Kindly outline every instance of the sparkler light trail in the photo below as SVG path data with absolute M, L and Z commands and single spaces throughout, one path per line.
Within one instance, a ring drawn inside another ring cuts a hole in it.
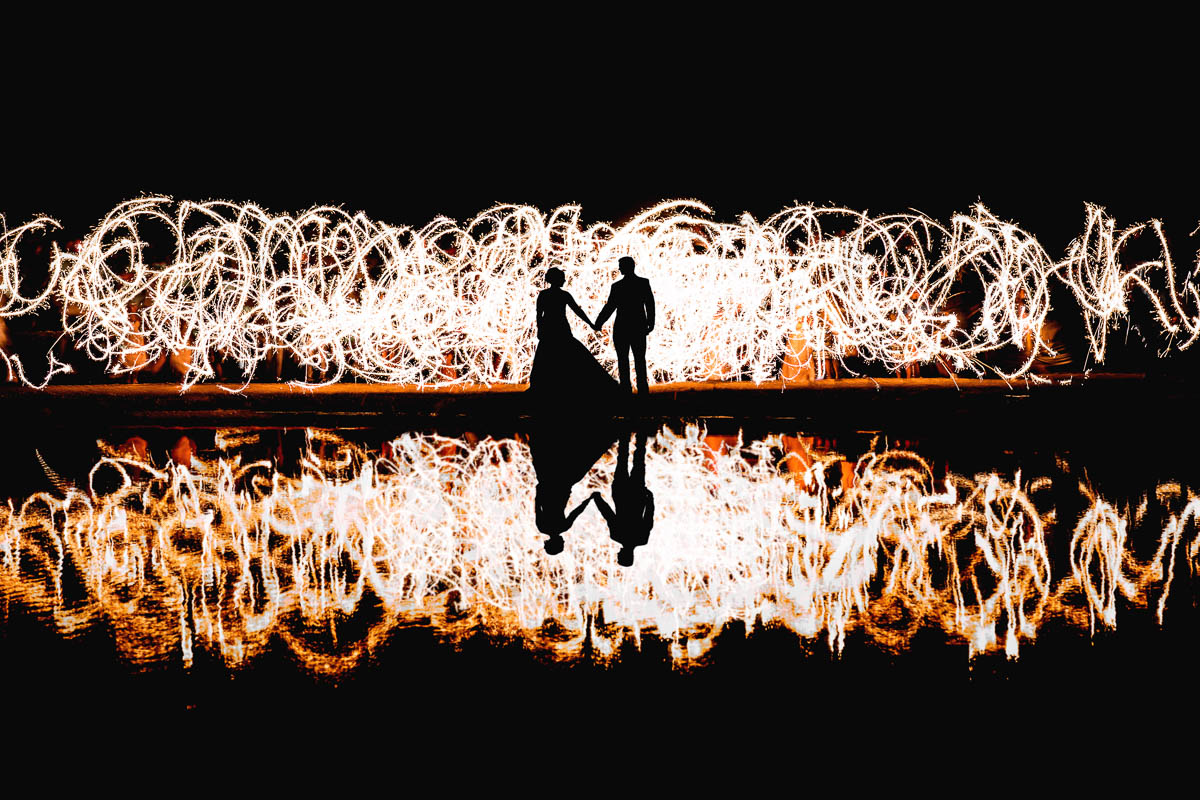
M 1104 362 L 1108 331 L 1129 318 L 1131 292 L 1141 290 L 1174 348 L 1188 348 L 1200 334 L 1200 297 L 1195 270 L 1180 281 L 1158 221 L 1121 230 L 1099 207 L 1087 205 L 1084 231 L 1061 260 L 1052 259 L 1032 234 L 997 218 L 981 205 L 944 225 L 918 212 L 874 217 L 848 209 L 797 205 L 760 222 L 745 214 L 735 224 L 712 221 L 710 209 L 695 201 L 666 201 L 622 225 L 583 225 L 580 206 L 561 206 L 546 214 L 529 206 L 497 205 L 462 225 L 442 216 L 420 228 L 389 225 L 333 207 L 317 207 L 293 216 L 275 215 L 255 205 L 146 197 L 119 204 L 71 253 L 52 246 L 46 287 L 25 295 L 17 246 L 22 238 L 52 235 L 58 223 L 42 217 L 0 236 L 0 319 L 21 316 L 52 302 L 61 313 L 63 329 L 80 350 L 118 376 L 174 353 L 185 388 L 214 376 L 217 359 L 234 359 L 251 378 L 274 358 L 286 356 L 307 369 L 315 385 L 347 378 L 413 385 L 524 383 L 536 346 L 535 298 L 547 269 L 558 266 L 569 276 L 566 288 L 592 313 L 600 308 L 620 256 L 631 255 L 652 283 L 662 312 L 646 357 L 655 382 L 823 377 L 829 365 L 852 353 L 889 371 L 935 360 L 954 372 L 1028 377 L 1037 357 L 1055 355 L 1045 333 L 1052 286 L 1064 285 L 1076 300 L 1095 363 Z M 1130 239 L 1149 226 L 1159 239 L 1161 259 L 1125 264 L 1122 251 Z M 576 334 L 611 371 L 614 358 L 607 336 L 577 326 Z M 1020 357 L 1011 369 L 987 364 L 988 356 L 1008 347 Z M 980 297 L 977 309 L 956 306 L 964 287 Z M 27 384 L 24 374 L 6 355 L 8 370 Z M 52 360 L 47 381 L 67 366 Z
M 233 666 L 249 662 L 278 636 L 316 673 L 349 670 L 399 625 L 429 624 L 451 642 L 478 630 L 521 639 L 556 658 L 578 658 L 587 642 L 601 659 L 652 632 L 668 641 L 677 664 L 695 665 L 730 620 L 786 627 L 802 637 L 822 636 L 838 651 L 855 629 L 882 647 L 900 651 L 924 627 L 940 628 L 974 654 L 1003 651 L 1013 658 L 1052 617 L 1087 630 L 1117 625 L 1118 597 L 1131 606 L 1155 607 L 1160 624 L 1179 557 L 1198 567 L 1200 494 L 1168 483 L 1126 515 L 1082 485 L 1088 508 L 1069 536 L 1069 569 L 1055 575 L 1046 548 L 1056 523 L 1038 501 L 1050 481 L 950 475 L 941 481 L 915 452 L 869 453 L 830 487 L 825 473 L 841 465 L 788 436 L 715 450 L 694 426 L 679 434 L 663 430 L 647 452 L 647 484 L 658 498 L 653 534 L 630 569 L 617 566 L 617 550 L 599 513 L 589 508 L 565 536 L 563 553 L 548 556 L 534 524 L 535 477 L 528 446 L 516 439 L 474 441 L 405 433 L 374 454 L 324 431 L 311 431 L 299 475 L 285 475 L 269 461 L 245 460 L 261 434 L 231 430 L 218 432 L 219 455 L 156 467 L 139 447 L 109 448 L 80 489 L 46 470 L 58 489 L 0 507 L 0 592 L 68 635 L 103 622 L 115 635 L 123 657 L 136 664 L 192 655 L 203 647 Z M 369 593 L 380 599 L 385 615 L 355 636 L 339 628 Z M 609 493 L 615 453 L 610 452 L 574 490 L 572 506 L 594 490 Z

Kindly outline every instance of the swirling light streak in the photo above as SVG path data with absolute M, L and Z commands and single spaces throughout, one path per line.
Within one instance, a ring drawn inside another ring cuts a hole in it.
M 61 259 L 56 245 L 53 246 L 49 277 L 41 292 L 30 296 L 22 294 L 22 279 L 17 251 L 23 238 L 32 234 L 45 235 L 61 227 L 58 222 L 46 217 L 39 217 L 30 222 L 11 230 L 7 226 L 4 216 L 0 213 L 0 356 L 8 381 L 16 380 L 28 386 L 40 389 L 48 385 L 55 375 L 69 373 L 72 368 L 51 354 L 47 355 L 48 369 L 42 382 L 36 384 L 27 379 L 20 357 L 7 353 L 8 337 L 5 320 L 30 314 L 48 303 L 58 290 Z
M 865 456 L 842 485 L 826 486 L 832 459 L 778 437 L 714 451 L 700 431 L 690 427 L 681 435 L 661 432 L 647 454 L 647 481 L 657 498 L 654 532 L 630 569 L 617 566 L 617 550 L 599 514 L 589 508 L 566 535 L 564 552 L 549 557 L 534 526 L 535 477 L 527 445 L 516 439 L 472 441 L 406 433 L 377 454 L 314 430 L 299 475 L 285 476 L 268 461 L 241 459 L 257 435 L 228 430 L 219 434 L 220 456 L 162 467 L 112 448 L 91 470 L 87 491 L 56 481 L 62 488 L 0 507 L 0 590 L 68 634 L 105 621 L 130 662 L 151 662 L 208 648 L 233 666 L 248 662 L 278 636 L 315 672 L 349 670 L 398 625 L 429 624 L 452 641 L 479 629 L 521 639 L 560 658 L 578 658 L 587 643 L 603 659 L 650 631 L 667 640 L 678 664 L 694 664 L 730 620 L 784 626 L 803 637 L 823 636 L 839 652 L 853 629 L 882 646 L 899 651 L 924 627 L 940 628 L 975 654 L 1002 650 L 1013 658 L 1051 617 L 1085 629 L 1117 625 L 1117 597 L 1146 608 L 1155 592 L 1160 624 L 1180 550 L 1195 570 L 1200 539 L 1195 532 L 1200 496 L 1177 485 L 1164 485 L 1154 499 L 1162 529 L 1146 528 L 1136 538 L 1156 545 L 1148 557 L 1136 556 L 1128 522 L 1147 526 L 1148 497 L 1131 520 L 1083 485 L 1090 506 L 1070 536 L 1070 570 L 1055 577 L 1046 549 L 1055 522 L 1034 501 L 1050 482 L 950 475 L 940 482 L 919 455 L 899 450 Z M 385 613 L 358 638 L 347 638 L 339 623 L 359 610 L 368 591 L 380 599 Z M 575 490 L 572 505 L 610 483 L 611 452 Z
M 497 205 L 463 225 L 441 216 L 420 228 L 389 225 L 333 207 L 317 207 L 293 216 L 272 214 L 256 205 L 146 197 L 119 204 L 71 253 L 52 247 L 47 287 L 34 297 L 22 295 L 17 243 L 24 235 L 49 235 L 58 224 L 42 217 L 0 237 L 0 318 L 19 316 L 52 302 L 61 310 L 63 328 L 81 350 L 119 376 L 174 353 L 184 388 L 215 376 L 215 360 L 233 358 L 250 378 L 279 352 L 316 373 L 313 385 L 345 378 L 414 385 L 521 383 L 526 380 L 536 345 L 534 299 L 550 266 L 565 269 L 568 289 L 594 316 L 603 302 L 620 256 L 632 255 L 653 285 L 660 313 L 647 358 L 657 381 L 826 376 L 827 364 L 855 354 L 890 371 L 936 361 L 955 372 L 1029 377 L 1036 358 L 1055 354 L 1043 334 L 1054 284 L 1066 286 L 1080 306 L 1092 359 L 1104 362 L 1108 330 L 1129 318 L 1128 292 L 1135 286 L 1145 292 L 1164 331 L 1186 349 L 1200 334 L 1200 297 L 1195 270 L 1180 284 L 1159 222 L 1152 222 L 1163 257 L 1125 265 L 1122 248 L 1147 225 L 1119 230 L 1103 209 L 1087 204 L 1085 230 L 1060 261 L 1051 258 L 1033 235 L 978 206 L 943 225 L 917 212 L 873 217 L 847 208 L 792 206 L 761 222 L 745 214 L 735 223 L 714 222 L 709 209 L 695 201 L 666 201 L 620 226 L 583 224 L 579 206 L 562 206 L 547 214 L 529 206 Z M 577 334 L 610 370 L 614 359 L 608 337 L 576 326 Z M 987 357 L 1007 347 L 1020 356 L 1011 369 L 986 363 Z M 966 284 L 980 296 L 978 310 L 955 306 Z

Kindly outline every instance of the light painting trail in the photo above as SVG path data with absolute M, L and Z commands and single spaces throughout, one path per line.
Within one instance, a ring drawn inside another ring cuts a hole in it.
M 568 289 L 590 314 L 599 311 L 621 256 L 632 255 L 653 286 L 661 311 L 647 355 L 654 382 L 825 378 L 829 366 L 853 354 L 890 372 L 934 360 L 955 373 L 1041 379 L 1030 372 L 1037 357 L 1055 355 L 1045 332 L 1052 286 L 1063 285 L 1073 296 L 1094 364 L 1105 361 L 1108 331 L 1129 321 L 1131 294 L 1140 290 L 1172 347 L 1186 349 L 1200 336 L 1200 297 L 1195 270 L 1180 281 L 1158 221 L 1119 230 L 1101 208 L 1086 205 L 1084 231 L 1062 259 L 1051 258 L 1033 235 L 978 206 L 944 225 L 916 212 L 875 217 L 848 209 L 796 205 L 760 222 L 745 214 L 737 223 L 712 222 L 710 209 L 695 201 L 667 201 L 620 226 L 583 223 L 578 205 L 545 212 L 526 206 L 495 206 L 463 225 L 441 216 L 421 228 L 393 226 L 333 207 L 317 207 L 296 215 L 274 215 L 253 204 L 177 201 L 148 196 L 117 205 L 73 253 L 51 246 L 47 286 L 27 295 L 16 247 L 21 239 L 52 236 L 58 223 L 43 217 L 11 230 L 0 225 L 0 320 L 20 316 L 53 303 L 67 335 L 80 350 L 118 376 L 171 356 L 181 367 L 183 388 L 214 377 L 217 358 L 233 359 L 253 379 L 284 356 L 307 368 L 311 386 L 349 378 L 412 385 L 524 383 L 536 348 L 535 297 L 550 266 L 565 270 Z M 1123 246 L 1148 226 L 1158 238 L 1162 258 L 1124 264 Z M 614 360 L 608 338 L 576 324 L 575 333 L 611 371 Z M 978 309 L 955 306 L 965 284 L 980 296 Z M 1007 347 L 1019 362 L 1005 369 L 985 360 Z M 18 360 L 2 355 L 10 375 L 32 386 Z M 52 356 L 46 381 L 70 368 Z
M 528 445 L 517 439 L 475 441 L 405 433 L 374 454 L 323 431 L 311 431 L 299 475 L 283 475 L 268 461 L 243 461 L 261 434 L 232 430 L 218 432 L 219 456 L 160 468 L 130 449 L 113 449 L 90 471 L 90 486 L 72 487 L 45 465 L 56 490 L 0 507 L 0 594 L 69 635 L 103 623 L 132 664 L 191 659 L 201 647 L 233 666 L 249 663 L 278 636 L 315 673 L 339 673 L 352 668 L 399 626 L 430 625 L 451 643 L 479 630 L 521 640 L 558 659 L 578 658 L 588 643 L 602 660 L 651 632 L 668 641 L 676 664 L 695 665 L 730 621 L 783 626 L 802 637 L 823 637 L 839 653 L 854 630 L 882 647 L 900 652 L 922 628 L 940 629 L 972 655 L 1001 651 L 1014 659 L 1054 619 L 1086 633 L 1117 625 L 1118 602 L 1163 617 L 1175 571 L 1200 567 L 1199 494 L 1176 484 L 1163 484 L 1134 511 L 1123 513 L 1082 484 L 1087 507 L 1075 528 L 1058 529 L 1042 497 L 1050 480 L 952 475 L 941 481 L 915 452 L 890 451 L 864 456 L 852 470 L 790 436 L 717 449 L 694 426 L 677 435 L 663 429 L 647 451 L 647 484 L 657 497 L 654 531 L 631 568 L 617 566 L 617 547 L 596 509 L 589 508 L 566 534 L 564 552 L 548 556 L 534 524 L 535 478 Z M 594 490 L 611 491 L 614 449 L 574 488 L 572 507 Z M 385 611 L 365 629 L 342 626 L 370 591 Z M 1055 575 L 1047 550 L 1053 537 L 1069 537 L 1069 568 Z

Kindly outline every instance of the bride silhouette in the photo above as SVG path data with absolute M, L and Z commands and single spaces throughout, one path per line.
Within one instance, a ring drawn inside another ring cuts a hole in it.
M 616 429 L 607 421 L 597 420 L 592 424 L 580 426 L 570 419 L 555 416 L 542 417 L 534 422 L 529 432 L 529 446 L 537 481 L 535 491 L 535 523 L 538 531 L 550 537 L 544 543 L 545 551 L 552 556 L 561 553 L 565 545 L 563 537 L 593 498 L 589 496 L 568 512 L 567 508 L 575 485 L 586 478 L 597 461 L 608 452 L 617 436 Z
M 585 405 L 607 406 L 620 395 L 620 385 L 594 357 L 583 343 L 572 336 L 566 313 L 568 307 L 591 328 L 592 324 L 569 293 L 562 289 L 565 279 L 565 273 L 560 268 L 550 268 L 545 276 L 548 287 L 539 293 L 537 300 L 537 320 L 538 342 L 530 374 L 529 389 L 538 399 L 571 400 L 571 411 Z

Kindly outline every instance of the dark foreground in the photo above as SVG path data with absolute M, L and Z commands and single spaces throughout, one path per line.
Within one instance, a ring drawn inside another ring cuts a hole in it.
M 60 425 L 64 416 L 81 416 L 110 423 L 265 426 L 378 426 L 400 421 L 416 426 L 505 425 L 548 415 L 565 416 L 580 411 L 615 418 L 669 419 L 674 418 L 764 419 L 793 421 L 814 429 L 848 422 L 857 429 L 897 423 L 936 428 L 951 420 L 1002 418 L 1026 425 L 1070 426 L 1082 418 L 1092 421 L 1107 414 L 1159 414 L 1188 408 L 1200 399 L 1200 391 L 1188 380 L 1147 379 L 1143 374 L 1054 375 L 1054 383 L 981 379 L 916 378 L 839 379 L 797 383 L 714 382 L 654 385 L 647 400 L 616 407 L 589 407 L 587 398 L 538 403 L 521 384 L 427 388 L 408 386 L 345 383 L 310 389 L 279 383 L 239 385 L 199 384 L 182 393 L 176 384 L 116 384 L 51 386 L 41 391 L 0 385 L 0 406 L 15 418 Z
M 11 597 L 0 597 L 0 677 L 6 730 L 25 741 L 39 724 L 133 725 L 143 732 L 213 730 L 288 747 L 300 742 L 341 742 L 348 731 L 374 731 L 388 747 L 459 765 L 479 751 L 510 754 L 517 772 L 580 759 L 623 773 L 638 764 L 656 764 L 693 782 L 707 769 L 694 759 L 735 743 L 759 755 L 749 758 L 724 749 L 725 767 L 762 767 L 782 751 L 808 774 L 825 769 L 829 751 L 861 767 L 909 753 L 908 773 L 927 781 L 948 771 L 984 780 L 1004 763 L 1017 772 L 1049 760 L 1088 771 L 1151 749 L 1157 773 L 1176 764 L 1197 733 L 1196 636 L 1200 628 L 1192 575 L 1181 551 L 1174 593 L 1162 626 L 1147 609 L 1122 606 L 1119 629 L 1089 633 L 1052 621 L 1023 646 L 1019 661 L 994 652 L 970 659 L 963 644 L 932 630 L 915 635 L 906 651 L 888 651 L 852 631 L 838 654 L 820 636 L 804 639 L 775 625 L 731 623 L 700 664 L 684 669 L 672 663 L 666 643 L 649 634 L 615 660 L 552 661 L 520 642 L 480 632 L 451 647 L 427 626 L 399 627 L 351 673 L 335 677 L 314 675 L 279 640 L 248 666 L 233 668 L 202 647 L 187 668 L 180 658 L 140 667 L 121 660 L 118 631 L 99 624 L 69 639 Z M 740 385 L 658 386 L 639 415 L 699 420 L 710 432 L 801 431 L 833 437 L 848 454 L 868 449 L 878 433 L 962 474 L 1049 476 L 1067 497 L 1083 481 L 1127 511 L 1167 481 L 1200 486 L 1190 414 L 1196 396 L 1188 385 L 1093 376 L 1085 381 L 1053 386 L 936 380 L 831 381 L 793 387 Z M 405 429 L 464 430 L 507 437 L 537 416 L 518 388 L 419 391 L 345 384 L 313 391 L 254 384 L 239 396 L 205 385 L 180 395 L 174 386 L 54 387 L 43 392 L 0 389 L 0 402 L 11 413 L 6 496 L 54 490 L 34 453 L 79 483 L 96 456 L 96 436 L 115 443 L 140 434 L 160 464 L 184 427 L 205 453 L 204 423 L 268 428 L 311 425 L 367 429 L 353 435 L 372 450 Z M 1051 538 L 1062 551 L 1081 508 L 1077 499 L 1055 508 L 1063 528 Z M 366 598 L 361 614 L 383 613 Z

